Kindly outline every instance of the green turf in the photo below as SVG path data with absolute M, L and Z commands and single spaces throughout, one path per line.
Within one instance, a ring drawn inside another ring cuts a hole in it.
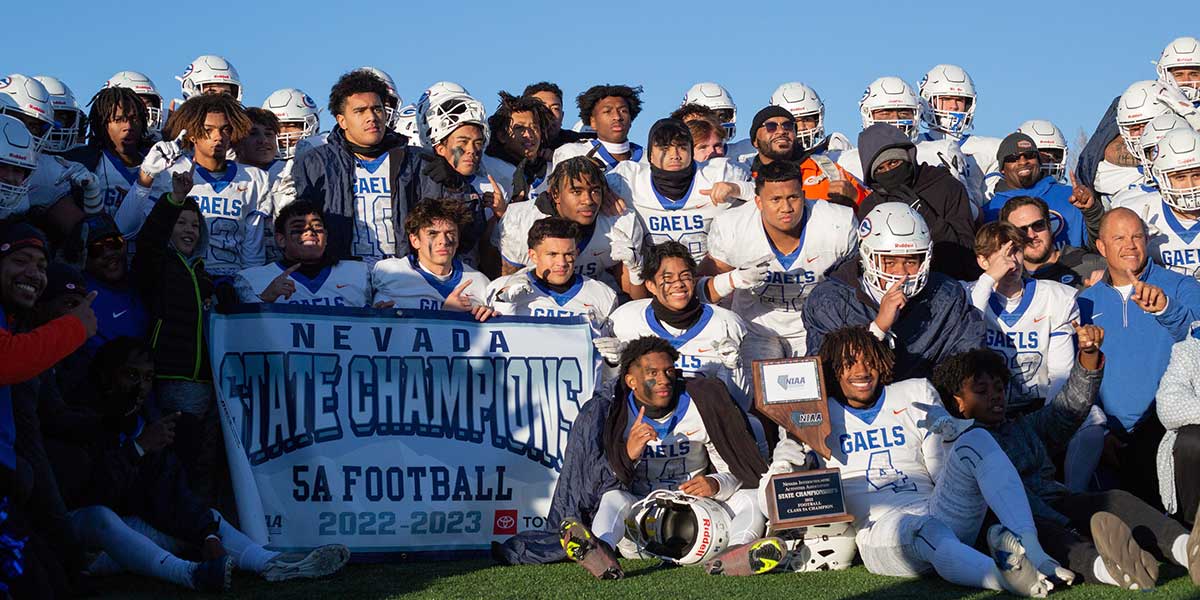
M 475 598 L 553 599 L 620 598 L 643 599 L 729 598 L 848 599 L 871 598 L 935 600 L 954 598 L 997 598 L 1002 594 L 962 588 L 933 579 L 899 579 L 871 575 L 861 566 L 842 572 L 791 574 L 772 574 L 747 578 L 709 577 L 697 568 L 659 568 L 657 561 L 622 561 L 628 577 L 621 581 L 596 581 L 580 567 L 570 563 L 541 566 L 501 567 L 484 560 L 377 565 L 354 565 L 332 578 L 323 581 L 270 584 L 254 576 L 239 574 L 234 579 L 234 592 L 224 598 L 265 598 L 276 600 L 299 598 L 351 598 L 357 600 L 401 598 L 462 599 Z M 1159 588 L 1151 594 L 1137 594 L 1109 586 L 1081 585 L 1060 593 L 1052 593 L 1051 598 L 1097 599 L 1112 598 L 1200 598 L 1200 593 L 1181 568 L 1164 566 Z M 129 576 L 121 576 L 97 581 L 101 598 L 159 598 L 199 596 L 162 583 Z

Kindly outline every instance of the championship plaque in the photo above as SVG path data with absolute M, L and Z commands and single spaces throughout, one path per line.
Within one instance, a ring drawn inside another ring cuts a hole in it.
M 826 459 L 830 458 L 831 451 L 826 442 L 831 430 L 825 385 L 820 360 L 816 356 L 753 362 L 756 409 Z M 774 475 L 769 480 L 767 493 L 769 522 L 773 530 L 851 521 L 853 517 L 845 511 L 844 495 L 839 469 L 833 468 Z

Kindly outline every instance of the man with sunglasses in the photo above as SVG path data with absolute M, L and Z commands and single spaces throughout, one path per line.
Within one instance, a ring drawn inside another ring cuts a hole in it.
M 799 165 L 803 190 L 806 198 L 817 200 L 829 200 L 854 209 L 870 193 L 856 178 L 826 155 L 829 141 L 825 140 L 809 148 L 804 148 L 796 143 L 797 120 L 789 110 L 781 106 L 771 105 L 759 111 L 753 119 L 750 132 L 750 139 L 758 153 L 749 166 L 751 172 L 756 173 L 764 166 L 778 160 L 791 161 Z
M 1086 214 L 1072 203 L 1073 188 L 1058 181 L 1041 170 L 1041 156 L 1034 140 L 1024 133 L 1014 132 L 1003 139 L 997 152 L 997 158 L 1003 180 L 996 184 L 996 193 L 983 209 L 983 222 L 996 221 L 1004 204 L 1011 198 L 1018 196 L 1030 196 L 1043 199 L 1050 209 L 1050 223 L 1055 244 L 1060 247 L 1067 245 L 1081 247 L 1093 245 L 1091 232 L 1098 231 L 1099 220 L 1103 213 L 1103 206 L 1093 201 Z
M 1008 199 L 1000 210 L 999 219 L 1011 224 L 1024 231 L 1028 239 L 1023 252 L 1023 260 L 1026 273 L 1034 279 L 1055 281 L 1081 290 L 1102 273 L 1106 266 L 1103 257 L 1079 247 L 1069 245 L 1060 247 L 1054 245 L 1054 236 L 1051 230 L 1051 214 L 1047 203 L 1042 199 L 1030 196 L 1015 196 Z

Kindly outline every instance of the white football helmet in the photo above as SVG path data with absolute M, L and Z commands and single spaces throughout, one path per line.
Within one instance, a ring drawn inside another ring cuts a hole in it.
M 295 155 L 296 147 L 299 141 L 317 134 L 319 127 L 319 109 L 312 98 L 297 88 L 285 88 L 273 92 L 264 102 L 261 108 L 271 111 L 281 123 L 299 124 L 303 130 L 277 133 L 277 160 L 289 160 Z
M 795 572 L 832 571 L 848 569 L 857 555 L 856 531 L 852 523 L 847 522 L 805 527 L 778 532 L 789 548 L 788 568 Z
M 11 101 L 0 105 L 0 113 L 10 115 L 25 123 L 33 138 L 33 149 L 37 152 L 44 151 L 51 131 L 56 123 L 53 117 L 53 108 L 50 95 L 42 83 L 32 78 L 19 74 L 13 74 L 0 79 L 0 93 L 6 94 Z
M 973 81 L 967 72 L 957 65 L 939 64 L 926 73 L 919 85 L 919 92 L 926 105 L 921 117 L 930 129 L 943 132 L 953 137 L 960 137 L 972 128 L 977 101 L 976 90 Z M 950 111 L 937 108 L 937 99 L 944 96 L 963 97 L 968 99 L 965 111 Z
M 1170 72 L 1172 68 L 1188 67 L 1195 68 L 1200 68 L 1200 42 L 1197 38 L 1184 36 L 1173 40 L 1162 52 L 1156 66 L 1160 81 L 1166 84 L 1177 86 L 1192 102 L 1200 102 L 1200 88 L 1196 82 L 1178 83 Z
M 928 226 L 919 213 L 907 204 L 896 202 L 887 202 L 876 206 L 860 223 L 858 230 L 861 257 L 865 283 L 873 290 L 882 296 L 893 283 L 899 282 L 904 276 L 886 273 L 883 268 L 882 257 L 889 255 L 921 255 L 921 263 L 918 273 L 908 278 L 901 289 L 907 297 L 911 298 L 923 289 L 928 279 L 933 248 Z
M 707 107 L 717 113 L 718 117 L 722 122 L 722 126 L 726 129 L 726 140 L 732 140 L 736 133 L 736 124 L 737 112 L 736 105 L 730 93 L 719 84 L 712 82 L 703 82 L 693 85 L 685 94 L 682 104 L 696 104 Z
M 715 557 L 728 547 L 730 536 L 730 515 L 716 500 L 694 496 L 675 490 L 657 490 L 632 505 L 626 523 L 626 534 L 642 552 L 666 561 L 682 565 L 702 564 Z
M 240 102 L 243 96 L 243 88 L 236 68 L 224 58 L 216 55 L 201 55 L 190 63 L 183 75 L 175 77 L 181 82 L 181 91 L 184 100 L 203 93 L 205 84 L 228 84 L 234 87 L 234 97 Z
M 28 191 L 28 183 L 37 166 L 37 152 L 35 148 L 35 140 L 24 123 L 14 117 L 0 113 L 0 163 L 12 166 L 26 172 L 24 178 L 19 181 L 8 181 L 0 180 L 0 209 L 12 210 L 19 206 Z M 0 100 L 0 105 L 7 105 L 8 99 Z
M 859 104 L 863 127 L 864 129 L 876 123 L 886 123 L 898 128 L 914 141 L 919 133 L 918 116 L 921 111 L 921 103 L 917 95 L 907 83 L 898 77 L 887 76 L 876 79 L 867 88 Z M 886 120 L 873 118 L 873 112 L 885 109 L 912 110 L 912 117 L 907 119 L 901 118 Z
M 789 82 L 781 85 L 771 94 L 770 104 L 785 108 L 798 120 L 802 117 L 810 117 L 816 114 L 817 122 L 816 127 L 800 130 L 797 122 L 796 140 L 806 150 L 812 148 L 825 137 L 824 124 L 825 107 L 822 101 L 814 89 L 801 82 Z
M 1158 100 L 1164 86 L 1160 82 L 1149 80 L 1135 82 L 1130 85 L 1118 100 L 1116 118 L 1119 131 L 1127 149 L 1132 155 L 1137 156 L 1139 152 L 1138 139 L 1142 133 L 1133 133 L 1133 128 L 1147 123 L 1155 117 L 1173 111 L 1168 105 Z
M 115 87 L 132 89 L 142 99 L 146 106 L 148 113 L 147 129 L 160 132 L 164 124 L 163 98 L 152 81 L 144 74 L 134 71 L 120 71 L 106 81 L 105 87 Z
M 467 94 L 439 94 L 432 99 L 424 95 L 417 107 L 418 126 L 422 147 L 431 148 L 441 142 L 461 125 L 474 124 L 482 129 L 485 146 L 490 136 L 486 112 L 482 104 Z
M 400 108 L 397 113 L 396 131 L 408 137 L 410 144 L 416 145 L 420 145 L 420 137 L 418 123 L 418 112 L 417 107 L 413 104 L 407 104 Z
M 383 71 L 377 68 L 369 66 L 364 66 L 356 70 L 370 73 L 383 81 L 387 88 L 389 97 L 384 100 L 385 108 L 387 116 L 387 127 L 396 131 L 396 123 L 398 118 L 397 111 L 402 102 L 402 99 L 398 92 L 394 81 L 390 75 Z
M 86 136 L 86 115 L 79 106 L 70 88 L 60 80 L 52 76 L 41 75 L 33 77 L 44 86 L 50 95 L 55 122 L 48 134 L 45 151 L 61 153 L 81 145 Z
M 1200 209 L 1200 186 L 1190 186 L 1178 187 L 1170 182 L 1169 175 L 1174 172 L 1200 170 L 1200 134 L 1189 127 L 1176 129 L 1167 134 L 1158 144 L 1157 155 L 1153 162 L 1153 169 L 1163 201 L 1173 208 L 1183 211 L 1194 211 Z
M 1061 152 L 1061 158 L 1056 161 L 1048 161 L 1045 156 L 1042 157 L 1041 166 L 1043 173 L 1065 182 L 1068 149 L 1065 137 L 1059 129 L 1051 122 L 1047 120 L 1028 120 L 1018 126 L 1017 131 L 1025 134 L 1033 139 L 1036 147 L 1040 150 L 1056 150 Z
M 1135 155 L 1143 167 L 1143 177 L 1146 184 L 1155 185 L 1156 181 L 1153 175 L 1153 162 L 1157 155 L 1157 149 L 1160 142 L 1172 131 L 1178 128 L 1192 129 L 1186 120 L 1172 112 L 1169 112 L 1158 116 L 1148 122 L 1138 140 L 1139 152 Z

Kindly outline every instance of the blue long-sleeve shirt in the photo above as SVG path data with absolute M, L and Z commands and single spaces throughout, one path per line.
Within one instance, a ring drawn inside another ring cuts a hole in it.
M 1172 345 L 1187 336 L 1190 322 L 1200 317 L 1200 284 L 1194 278 L 1172 272 L 1149 261 L 1138 279 L 1162 289 L 1168 300 L 1167 308 L 1158 315 L 1148 314 L 1134 302 L 1125 299 L 1113 285 L 1108 272 L 1103 280 L 1084 290 L 1078 298 L 1081 321 L 1102 326 L 1105 332 L 1106 374 L 1100 388 L 1099 403 L 1108 417 L 1126 431 L 1132 430 L 1148 411 L 1152 410 L 1160 380 L 1169 362 Z
M 1039 198 L 1046 202 L 1050 211 L 1050 225 L 1054 234 L 1055 245 L 1060 247 L 1064 245 L 1084 247 L 1087 241 L 1087 232 L 1085 220 L 1082 212 L 1070 202 L 1073 187 L 1060 183 L 1051 176 L 1046 176 L 1031 187 L 1022 189 L 1010 189 L 996 192 L 990 201 L 983 207 L 984 223 L 998 220 L 1002 208 L 1009 199 L 1018 196 L 1029 196 Z

